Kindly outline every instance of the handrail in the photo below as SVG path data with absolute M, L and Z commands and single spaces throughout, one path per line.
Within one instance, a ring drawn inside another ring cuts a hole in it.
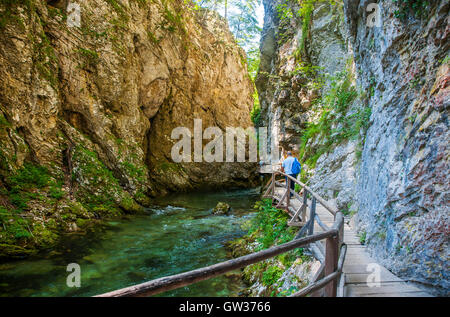
M 317 290 L 322 288 L 331 282 L 335 279 L 340 277 L 342 273 L 343 266 L 347 249 L 347 245 L 343 244 L 341 247 L 340 255 L 338 263 L 338 267 L 336 271 L 320 280 L 313 283 L 307 286 L 301 290 L 289 296 L 290 297 L 300 297 L 305 296 Z
M 265 187 L 267 187 L 264 196 L 279 200 L 278 206 L 286 199 L 286 210 L 289 210 L 290 204 L 290 182 L 293 181 L 304 189 L 303 194 L 303 204 L 298 210 L 306 211 L 306 205 L 310 210 L 309 220 L 302 219 L 303 227 L 292 241 L 261 251 L 206 267 L 170 276 L 163 277 L 147 282 L 99 295 L 96 297 L 151 296 L 175 289 L 218 276 L 231 271 L 262 261 L 303 246 L 312 245 L 312 253 L 322 264 L 317 276 L 318 281 L 314 280 L 311 284 L 292 296 L 304 296 L 325 287 L 325 296 L 336 296 L 338 280 L 342 273 L 342 268 L 347 248 L 343 242 L 343 232 L 344 218 L 342 213 L 329 205 L 325 200 L 303 183 L 282 172 L 274 172 L 270 180 Z M 330 229 L 321 222 L 319 217 L 315 213 L 317 201 L 328 211 L 334 215 L 334 222 Z M 276 175 L 287 177 L 287 189 L 280 199 L 275 196 Z M 313 233 L 315 219 L 324 232 L 319 233 Z M 314 243 L 325 239 L 325 248 Z M 312 195 L 312 203 L 308 205 L 308 194 Z M 296 217 L 300 217 L 300 212 L 296 212 L 291 221 Z
M 147 282 L 100 295 L 96 297 L 109 297 L 144 296 L 154 295 L 185 286 L 226 273 L 275 256 L 326 238 L 334 237 L 338 235 L 338 230 L 333 229 L 327 232 L 317 234 L 303 238 L 294 240 L 274 247 L 234 259 L 230 260 L 206 267 L 179 274 L 160 278 Z
M 293 181 L 305 189 L 331 213 L 335 216 L 338 211 L 336 209 L 331 206 L 321 197 L 316 193 L 309 187 L 291 176 L 280 171 L 275 171 L 274 173 L 275 177 L 278 173 L 279 174 L 285 177 L 286 177 L 292 181 Z

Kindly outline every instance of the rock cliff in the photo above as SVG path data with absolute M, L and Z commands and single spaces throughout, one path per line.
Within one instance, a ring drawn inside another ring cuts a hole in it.
M 294 150 L 299 156 L 303 165 L 302 180 L 308 183 L 324 197 L 335 202 L 340 209 L 353 218 L 363 240 L 377 259 L 388 268 L 406 279 L 433 287 L 432 291 L 448 294 L 449 284 L 447 265 L 449 253 L 449 156 L 448 150 L 449 130 L 448 118 L 449 96 L 449 1 L 414 1 L 413 7 L 404 2 L 386 1 L 378 3 L 376 12 L 367 7 L 372 1 L 347 0 L 343 1 L 268 1 L 264 1 L 266 13 L 261 49 L 261 66 L 257 81 L 261 104 L 261 125 L 279 133 L 281 147 Z
M 253 102 L 253 85 L 247 74 L 244 51 L 237 46 L 225 20 L 215 13 L 196 9 L 185 1 L 105 0 L 54 1 L 34 0 L 2 0 L 0 4 L 0 175 L 0 255 L 27 255 L 37 247 L 52 246 L 57 239 L 57 231 L 75 231 L 96 219 L 138 211 L 149 202 L 149 197 L 162 193 L 212 187 L 248 186 L 252 184 L 255 164 L 247 163 L 210 164 L 206 163 L 173 163 L 170 150 L 176 141 L 171 139 L 172 128 L 179 127 L 193 129 L 194 119 L 203 119 L 203 127 L 251 127 L 250 112 Z

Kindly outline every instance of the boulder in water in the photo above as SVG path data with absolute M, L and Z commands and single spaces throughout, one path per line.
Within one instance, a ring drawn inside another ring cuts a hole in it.
M 215 215 L 226 215 L 231 211 L 231 207 L 226 203 L 222 202 L 218 202 L 218 203 L 215 208 L 214 208 L 212 213 Z

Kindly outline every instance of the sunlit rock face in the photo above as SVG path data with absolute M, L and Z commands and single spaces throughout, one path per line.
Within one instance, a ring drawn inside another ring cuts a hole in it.
M 414 281 L 439 286 L 447 293 L 450 287 L 447 267 L 449 253 L 448 238 L 450 230 L 449 215 L 449 126 L 448 119 L 449 97 L 449 63 L 444 61 L 449 51 L 449 3 L 445 1 L 435 1 L 430 9 L 430 16 L 422 21 L 412 18 L 405 22 L 394 19 L 395 5 L 381 5 L 382 26 L 378 28 L 366 28 L 363 17 L 358 20 L 350 19 L 360 14 L 367 4 L 356 1 L 345 1 L 345 10 L 358 70 L 363 70 L 359 81 L 364 90 L 375 86 L 374 95 L 370 101 L 372 112 L 371 121 L 361 159 L 360 173 L 355 198 L 359 202 L 358 225 L 367 231 L 368 243 L 375 256 L 391 270 Z
M 447 1 L 431 1 L 427 17 L 420 19 L 409 11 L 404 19 L 396 18 L 396 12 L 402 9 L 393 4 L 384 2 L 378 7 L 381 20 L 380 26 L 369 26 L 370 11 L 365 10 L 371 1 L 344 1 L 333 7 L 326 3 L 316 2 L 312 13 L 306 49 L 302 59 L 330 74 L 346 69 L 351 75 L 359 96 L 348 105 L 347 118 L 367 106 L 371 111 L 367 130 L 331 146 L 315 160 L 314 166 L 303 163 L 306 179 L 312 188 L 343 210 L 353 215 L 358 230 L 366 235 L 366 242 L 373 256 L 390 270 L 408 280 L 432 287 L 431 292 L 448 294 L 449 278 L 447 270 L 449 253 L 448 241 L 449 229 L 449 151 L 448 147 L 449 67 L 448 57 L 449 45 L 449 5 Z M 319 113 L 314 107 L 316 92 L 309 90 L 310 84 L 317 78 L 294 75 L 295 61 L 293 54 L 302 38 L 302 19 L 297 16 L 287 22 L 280 19 L 279 1 L 265 1 L 266 17 L 261 47 L 262 55 L 261 71 L 257 83 L 261 98 L 262 112 L 262 124 L 279 131 L 281 147 L 295 150 L 301 148 L 302 136 L 309 122 L 318 122 Z M 319 137 L 308 139 L 308 149 L 320 148 L 329 139 Z M 322 97 L 329 91 L 326 83 L 317 93 Z M 337 130 L 341 124 L 337 121 L 330 126 Z M 297 4 L 291 4 L 292 9 L 298 8 Z
M 202 119 L 204 128 L 217 126 L 225 131 L 226 127 L 251 127 L 250 112 L 253 102 L 253 85 L 247 74 L 244 51 L 237 46 L 225 20 L 215 13 L 195 9 L 181 0 L 173 1 L 104 0 L 58 1 L 31 0 L 0 5 L 1 22 L 0 49 L 0 146 L 1 153 L 0 176 L 0 198 L 3 208 L 11 209 L 15 207 L 8 197 L 10 188 L 8 179 L 23 168 L 25 160 L 46 167 L 53 178 L 58 179 L 63 194 L 55 208 L 33 198 L 25 211 L 35 214 L 39 211 L 38 221 L 45 222 L 46 214 L 51 217 L 63 207 L 70 211 L 74 204 L 86 211 L 87 218 L 138 210 L 149 201 L 147 197 L 169 192 L 215 187 L 250 186 L 254 184 L 255 163 L 190 163 L 176 164 L 172 162 L 171 149 L 176 140 L 171 139 L 172 128 L 184 126 L 192 130 L 194 119 Z

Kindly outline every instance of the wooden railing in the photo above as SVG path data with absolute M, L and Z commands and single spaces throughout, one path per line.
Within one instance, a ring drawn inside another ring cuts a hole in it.
M 281 172 L 275 172 L 265 188 L 264 198 L 271 198 L 274 202 L 278 202 L 276 206 L 285 209 L 292 217 L 288 224 L 302 227 L 296 236 L 292 241 L 241 257 L 184 273 L 160 278 L 151 281 L 103 294 L 97 296 L 102 297 L 149 296 L 180 288 L 204 280 L 210 279 L 226 273 L 276 256 L 301 247 L 308 247 L 311 251 L 313 256 L 320 262 L 321 266 L 311 284 L 291 296 L 297 297 L 306 295 L 336 297 L 347 247 L 342 243 L 344 219 L 342 213 L 329 206 L 327 202 L 305 185 L 297 180 Z M 317 201 L 334 216 L 334 224 L 329 228 L 320 221 L 320 217 L 316 216 L 316 207 Z M 301 196 L 294 191 L 290 191 L 290 182 L 294 182 L 302 188 L 303 196 Z M 296 209 L 290 197 L 290 192 L 303 204 Z M 316 220 L 324 232 L 314 233 L 314 224 Z M 287 188 L 281 196 L 277 195 L 277 185 Z M 279 175 L 288 181 L 286 185 L 276 180 Z M 305 215 L 307 206 L 310 210 L 309 216 Z M 319 241 L 325 240 L 325 246 Z

